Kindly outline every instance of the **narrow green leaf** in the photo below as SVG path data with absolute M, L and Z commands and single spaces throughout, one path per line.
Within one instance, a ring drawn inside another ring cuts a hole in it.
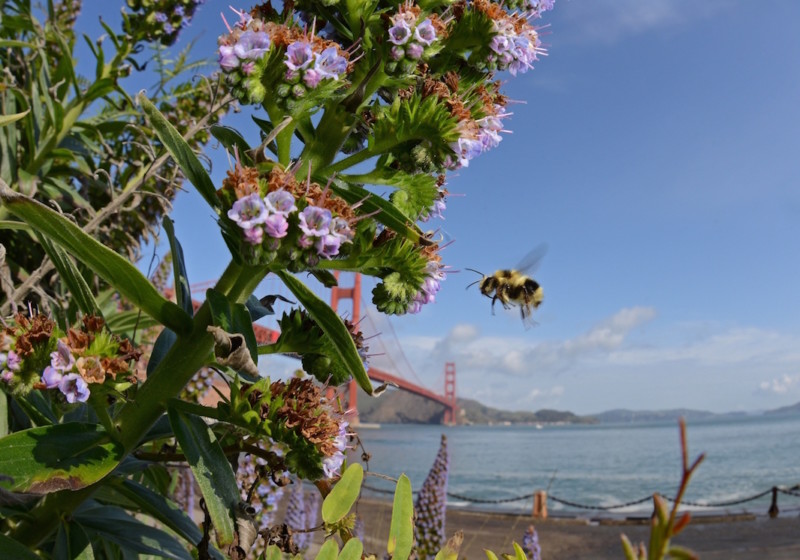
M 402 473 L 397 483 L 394 497 L 389 539 L 387 546 L 387 552 L 392 556 L 393 560 L 407 560 L 412 550 L 414 541 L 413 516 L 414 512 L 411 483 L 406 475 Z
M 528 560 L 528 559 L 527 555 L 519 544 L 513 541 L 513 545 L 515 553 L 515 559 L 518 560 Z
M 231 127 L 220 125 L 214 125 L 209 128 L 211 133 L 222 145 L 222 146 L 232 154 L 235 152 L 238 153 L 239 160 L 246 165 L 252 165 L 253 161 L 249 153 L 251 148 L 241 134 L 235 129 Z
M 338 556 L 338 560 L 360 560 L 363 552 L 363 545 L 359 539 L 355 538 L 351 538 L 345 544 Z
M 626 535 L 622 534 L 621 537 L 622 545 L 626 560 L 637 560 L 637 556 L 634 550 L 632 543 Z
M 9 115 L 0 115 L 0 127 L 5 126 L 12 123 L 17 121 L 25 117 L 30 111 L 30 109 L 23 112 Z
M 166 558 L 176 560 L 192 560 L 192 556 L 179 541 L 169 534 L 146 524 L 127 514 L 120 508 L 113 506 L 105 506 L 89 503 L 73 514 L 73 519 L 82 525 L 91 536 L 118 544 L 123 550 L 141 554 L 153 554 L 160 558 Z
M 146 372 L 148 376 L 153 372 L 170 350 L 177 340 L 177 335 L 171 330 L 165 327 L 158 336 L 155 342 L 147 365 Z
M 117 334 L 124 334 L 132 337 L 135 329 L 137 332 L 158 326 L 160 324 L 154 319 L 136 310 L 127 311 L 115 312 L 112 314 L 105 313 L 106 324 L 111 331 Z
M 498 557 L 491 551 L 487 549 L 484 550 L 484 551 L 488 559 L 489 560 L 498 560 Z
M 672 559 L 679 560 L 698 560 L 698 556 L 693 552 L 689 550 L 682 547 L 676 546 L 671 546 L 667 552 L 667 557 Z
M 206 300 L 211 311 L 212 323 L 216 326 L 228 332 L 232 332 L 233 324 L 231 306 L 229 301 L 225 295 L 212 288 L 206 291 Z
M 62 522 L 59 526 L 56 536 L 53 557 L 54 560 L 94 560 L 95 556 L 88 536 L 81 526 L 76 523 L 72 523 Z
M 91 290 L 80 272 L 65 251 L 53 243 L 45 236 L 37 232 L 36 236 L 39 241 L 58 272 L 61 279 L 69 290 L 72 298 L 83 313 L 103 316 L 95 300 Z
M 0 534 L 0 558 L 4 558 L 18 560 L 41 560 L 41 558 L 32 552 L 25 546 L 9 537 L 1 533 Z
M 363 390 L 371 395 L 373 388 L 353 340 L 349 332 L 339 316 L 332 310 L 330 306 L 319 298 L 304 284 L 286 271 L 277 271 L 276 274 L 289 289 L 323 331 L 332 341 L 339 356 Z
M 250 314 L 247 308 L 244 304 L 234 304 L 232 307 L 232 312 L 233 332 L 239 333 L 243 335 L 252 359 L 256 365 L 258 362 L 258 346 L 253 327 L 253 322 Z
M 347 515 L 357 499 L 359 495 L 363 478 L 363 467 L 358 463 L 352 463 L 347 468 L 342 475 L 340 479 L 334 486 L 323 502 L 321 510 L 322 518 L 326 523 L 331 524 L 338 522 L 346 515 Z
M 339 550 L 337 543 L 333 540 L 327 540 L 322 546 L 319 551 L 314 560 L 337 560 Z
M 192 302 L 190 285 L 188 279 L 182 247 L 175 236 L 174 227 L 174 222 L 166 215 L 162 221 L 162 225 L 168 237 L 172 257 L 174 286 L 177 304 L 190 316 L 194 313 Z
M 175 304 L 165 299 L 134 265 L 84 232 L 77 226 L 60 214 L 33 199 L 16 193 L 0 183 L 0 197 L 7 208 L 34 228 L 60 245 L 85 264 L 117 290 L 132 303 L 163 324 L 180 333 L 188 332 L 192 327 L 191 318 Z
M 13 480 L 3 481 L 0 485 L 12 491 L 44 494 L 66 489 L 79 490 L 103 478 L 118 465 L 123 455 L 123 447 L 112 440 L 100 425 L 71 422 L 63 424 L 38 427 L 16 432 L 0 439 L 0 472 Z
M 204 498 L 219 539 L 222 545 L 230 544 L 234 538 L 234 523 L 232 514 L 240 501 L 235 478 L 230 465 L 212 431 L 201 418 L 183 413 L 170 406 L 168 413 L 174 433 L 189 464 Z
M 8 434 L 8 398 L 4 391 L 0 391 L 0 439 Z
M 271 545 L 267 547 L 262 560 L 282 560 L 283 556 L 281 550 L 275 545 Z
M 219 213 L 219 202 L 214 185 L 208 173 L 188 144 L 174 127 L 142 92 L 136 97 L 150 121 L 160 140 L 171 154 L 185 176 L 198 191 L 215 212 Z
M 378 212 L 374 217 L 379 222 L 399 234 L 414 242 L 418 242 L 421 235 L 419 228 L 412 224 L 407 216 L 400 211 L 389 201 L 359 186 L 335 180 L 331 186 L 332 191 L 352 205 L 363 200 L 361 207 L 365 213 Z

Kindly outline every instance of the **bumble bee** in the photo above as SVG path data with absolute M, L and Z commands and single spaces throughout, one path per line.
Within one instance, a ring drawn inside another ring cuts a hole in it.
M 540 245 L 526 255 L 515 269 L 501 269 L 496 271 L 491 275 L 486 275 L 474 269 L 466 269 L 481 274 L 482 278 L 468 285 L 467 289 L 478 282 L 480 293 L 492 299 L 492 313 L 494 313 L 494 303 L 499 300 L 505 309 L 515 306 L 520 307 L 523 322 L 528 329 L 533 323 L 532 312 L 543 302 L 543 291 L 539 283 L 526 273 L 533 273 L 546 251 L 546 245 Z

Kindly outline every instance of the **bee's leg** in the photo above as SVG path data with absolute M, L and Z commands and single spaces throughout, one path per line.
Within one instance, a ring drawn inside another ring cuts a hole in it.
M 495 303 L 498 298 L 496 295 L 492 297 L 491 311 L 493 316 L 495 314 L 494 307 Z

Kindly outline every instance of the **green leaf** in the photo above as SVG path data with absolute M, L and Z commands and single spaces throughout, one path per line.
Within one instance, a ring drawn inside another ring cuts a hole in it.
M 513 541 L 513 545 L 515 553 L 515 560 L 528 560 L 528 559 L 527 555 L 519 544 Z
M 8 397 L 4 391 L 0 391 L 0 439 L 8 434 Z
M 230 544 L 234 538 L 234 523 L 232 515 L 240 500 L 236 481 L 230 465 L 210 428 L 201 418 L 183 413 L 170 406 L 168 413 L 173 430 L 183 452 L 203 495 L 219 539 L 222 545 Z
M 498 557 L 491 551 L 487 549 L 484 551 L 488 559 L 489 560 L 498 560 Z
M 62 522 L 59 527 L 56 537 L 55 545 L 53 555 L 54 560 L 68 559 L 71 560 L 94 560 L 95 556 L 88 536 L 79 524 Z
M 172 501 L 142 485 L 129 479 L 124 479 L 115 484 L 115 490 L 137 505 L 145 513 L 158 520 L 194 546 L 198 544 L 202 538 L 202 533 L 192 519 Z M 215 559 L 222 560 L 223 556 L 215 549 L 208 550 Z
M 256 365 L 258 362 L 258 344 L 254 332 L 252 319 L 248 310 L 244 304 L 232 304 L 232 310 L 233 332 L 239 333 L 243 335 L 250 354 L 253 361 Z
M 349 332 L 339 316 L 332 310 L 330 306 L 319 298 L 304 284 L 286 271 L 277 271 L 276 274 L 289 289 L 332 342 L 336 352 L 363 390 L 371 395 L 373 388 L 353 340 Z
M 6 185 L 0 183 L 0 197 L 7 208 L 34 228 L 60 245 L 85 264 L 140 309 L 163 324 L 180 333 L 188 332 L 192 327 L 192 320 L 181 308 L 165 299 L 134 265 L 84 232 L 76 225 L 57 212 L 34 200 L 10 190 Z
M 422 233 L 415 225 L 411 223 L 409 218 L 399 210 L 389 201 L 357 185 L 344 183 L 335 179 L 331 185 L 332 191 L 349 203 L 354 204 L 363 200 L 361 207 L 364 213 L 379 212 L 373 217 L 385 226 L 417 244 Z
M 679 560 L 697 560 L 698 556 L 693 552 L 689 550 L 682 547 L 676 546 L 671 546 L 667 552 L 667 557 L 672 559 Z
M 363 549 L 363 545 L 359 539 L 355 538 L 351 538 L 345 544 L 338 556 L 338 560 L 361 560 Z
M 258 347 L 254 332 L 251 315 L 247 308 L 244 304 L 231 303 L 226 296 L 213 288 L 206 291 L 206 296 L 212 315 L 213 324 L 230 334 L 238 333 L 244 337 L 248 350 L 254 363 L 258 364 Z
M 271 545 L 267 547 L 267 548 L 261 560 L 282 560 L 283 556 L 281 550 L 275 545 Z
M 45 236 L 37 232 L 36 236 L 58 272 L 61 279 L 69 290 L 71 296 L 81 311 L 86 314 L 102 315 L 91 290 L 80 272 L 67 254 L 58 246 L 54 244 Z
M 340 479 L 334 486 L 323 502 L 321 511 L 323 520 L 328 524 L 332 524 L 337 522 L 347 515 L 357 499 L 361 490 L 361 485 L 363 478 L 363 467 L 358 463 L 352 463 L 347 468 L 342 475 Z
M 9 115 L 0 115 L 0 127 L 5 126 L 12 123 L 17 121 L 25 117 L 30 111 L 30 109 L 23 112 Z
M 141 554 L 153 554 L 160 558 L 167 558 L 177 560 L 192 560 L 192 556 L 179 541 L 167 533 L 143 523 L 117 507 L 99 505 L 95 502 L 86 504 L 73 514 L 73 519 L 82 525 L 91 536 L 112 542 L 120 546 L 124 550 Z
M 402 473 L 397 483 L 394 497 L 389 539 L 387 546 L 387 552 L 392 556 L 393 560 L 407 560 L 412 550 L 414 542 L 413 516 L 414 512 L 411 483 L 406 475 Z
M 175 128 L 146 97 L 142 91 L 136 98 L 149 118 L 154 129 L 159 138 L 173 157 L 185 176 L 218 215 L 220 202 L 216 194 L 216 190 L 209 175 L 189 145 Z
M 253 165 L 253 160 L 249 153 L 251 149 L 247 142 L 237 130 L 231 127 L 220 125 L 212 125 L 210 129 L 211 134 L 219 141 L 226 150 L 232 154 L 237 151 L 240 161 L 245 165 Z
M 25 546 L 9 537 L 1 533 L 0 534 L 0 558 L 4 558 L 18 560 L 41 560 L 41 558 L 32 552 Z
M 140 331 L 160 325 L 157 321 L 137 310 L 129 310 L 105 315 L 106 324 L 111 331 L 117 334 L 125 334 L 133 338 L 134 330 Z
M 155 370 L 158 365 L 168 353 L 177 340 L 177 335 L 171 330 L 165 327 L 158 336 L 153 346 L 150 358 L 147 365 L 146 372 L 148 376 Z
M 175 294 L 177 303 L 189 316 L 193 316 L 194 311 L 192 302 L 190 285 L 188 279 L 182 247 L 175 236 L 174 227 L 174 222 L 166 215 L 162 221 L 162 225 L 168 237 L 173 266 L 173 273 Z
M 11 478 L 13 482 L 0 482 L 1 485 L 12 491 L 44 494 L 66 489 L 79 490 L 103 478 L 119 464 L 124 452 L 122 445 L 112 441 L 100 425 L 72 422 L 33 428 L 11 434 L 0 440 L 0 472 Z
M 333 540 L 327 540 L 322 546 L 319 551 L 314 560 L 337 560 L 339 550 L 337 543 Z

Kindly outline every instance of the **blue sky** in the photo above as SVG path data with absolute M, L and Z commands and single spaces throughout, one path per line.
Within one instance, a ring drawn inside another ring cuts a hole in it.
M 448 179 L 451 196 L 443 227 L 455 241 L 442 255 L 454 269 L 474 268 L 486 272 L 515 265 L 532 247 L 545 242 L 550 248 L 536 276 L 544 288 L 545 300 L 536 317 L 539 326 L 525 331 L 517 312 L 490 314 L 490 301 L 465 286 L 477 277 L 468 271 L 450 275 L 436 301 L 417 315 L 393 318 L 391 324 L 416 375 L 435 390 L 442 386 L 445 361 L 456 361 L 459 394 L 501 408 L 527 410 L 554 408 L 590 413 L 620 407 L 639 409 L 686 407 L 724 411 L 772 408 L 800 401 L 800 138 L 800 43 L 797 39 L 800 3 L 784 0 L 760 3 L 730 0 L 560 0 L 545 19 L 549 54 L 532 72 L 513 78 L 506 74 L 508 96 L 527 103 L 514 105 L 509 134 L 498 147 Z M 178 194 L 173 215 L 193 282 L 217 278 L 229 258 L 208 209 L 192 191 Z M 197 55 L 214 57 L 216 35 L 223 30 L 218 14 L 229 2 L 207 1 L 185 37 L 202 33 Z M 106 5 L 85 12 L 80 24 L 98 36 L 93 20 L 99 8 L 114 23 L 118 6 Z M 298 366 L 294 362 L 264 362 L 261 369 L 275 375 Z M 224 155 L 213 153 L 213 177 L 219 182 L 228 166 Z M 253 139 L 258 133 L 243 117 L 232 121 Z M 389 327 L 379 327 L 388 341 Z

